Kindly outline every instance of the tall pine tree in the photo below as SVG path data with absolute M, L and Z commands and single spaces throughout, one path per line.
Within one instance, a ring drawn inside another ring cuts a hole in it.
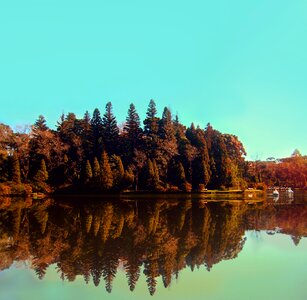
M 146 118 L 143 122 L 144 126 L 144 131 L 145 137 L 144 141 L 145 147 L 145 151 L 148 157 L 152 159 L 158 158 L 159 154 L 159 135 L 158 137 L 159 123 L 160 119 L 157 116 L 157 111 L 155 102 L 151 99 L 149 103 L 148 108 L 146 114 Z
M 142 130 L 140 126 L 140 119 L 135 107 L 133 103 L 131 103 L 128 110 L 128 114 L 126 118 L 126 122 L 124 128 L 124 132 L 122 142 L 123 140 L 122 148 L 124 156 L 123 157 L 126 164 L 127 165 L 129 165 L 135 161 L 136 157 L 137 150 L 140 148 L 142 139 L 141 138 Z
M 109 190 L 112 188 L 113 184 L 113 177 L 111 169 L 109 162 L 108 156 L 106 152 L 107 151 L 103 151 L 101 158 L 100 165 L 100 172 L 101 186 L 103 190 Z
M 173 125 L 172 116 L 170 110 L 165 106 L 162 116 L 161 120 L 159 122 L 159 128 L 158 132 L 159 140 L 158 154 L 156 158 L 157 163 L 160 165 L 161 176 L 165 181 L 167 173 L 166 172 L 168 164 L 171 158 L 178 154 L 177 139 L 176 141 L 175 130 Z
M 35 176 L 34 175 L 34 180 L 38 182 L 46 182 L 48 179 L 48 174 L 46 166 L 45 161 L 43 158 L 40 163 L 39 169 L 38 170 Z
M 109 101 L 106 105 L 106 110 L 102 120 L 102 133 L 105 146 L 105 149 L 109 155 L 111 155 L 117 152 L 118 141 L 119 131 L 117 124 L 117 122 L 112 110 L 112 105 Z
M 92 130 L 93 138 L 92 143 L 93 141 L 93 153 L 94 157 L 100 157 L 101 154 L 103 149 L 103 145 L 102 128 L 102 121 L 99 109 L 97 108 L 95 108 L 92 118 L 90 122 Z

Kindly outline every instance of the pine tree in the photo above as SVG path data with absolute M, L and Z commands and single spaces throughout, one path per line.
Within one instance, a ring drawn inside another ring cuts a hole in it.
M 46 166 L 45 161 L 43 158 L 40 163 L 39 169 L 38 170 L 35 176 L 34 175 L 34 180 L 38 182 L 44 182 L 48 180 L 48 174 Z
M 90 180 L 93 176 L 91 165 L 89 161 L 89 160 L 86 161 L 85 172 L 85 182 L 91 181 Z
M 200 184 L 203 188 L 206 187 L 209 181 L 210 177 L 208 168 L 206 163 L 202 155 L 199 155 L 199 156 L 195 158 L 192 164 L 192 185 L 194 190 L 198 190 L 200 188 Z
M 101 158 L 100 165 L 100 171 L 101 185 L 104 190 L 109 190 L 112 188 L 113 184 L 113 177 L 111 169 L 106 151 L 103 151 Z
M 85 122 L 85 123 L 90 125 L 91 121 L 91 118 L 89 113 L 87 109 L 84 115 L 83 119 Z
M 102 130 L 102 121 L 99 109 L 97 108 L 96 108 L 93 113 L 93 115 L 91 121 L 90 120 L 92 130 L 93 138 L 93 151 L 94 157 L 99 157 L 101 154 L 103 149 Z
M 150 190 L 157 190 L 159 187 L 159 180 L 160 182 L 159 176 L 159 172 L 155 161 L 148 159 L 146 164 L 144 167 L 143 174 L 142 178 L 144 183 L 143 184 L 145 189 Z
M 95 157 L 93 163 L 92 174 L 93 172 L 93 178 L 96 183 L 100 181 L 100 167 L 97 157 Z
M 143 273 L 145 274 L 148 288 L 150 295 L 153 296 L 156 290 L 156 286 L 157 282 L 156 277 L 158 277 L 159 273 L 159 268 L 158 261 L 156 260 L 152 260 L 152 259 L 148 261 L 145 264 Z
M 123 188 L 129 188 L 133 185 L 135 178 L 135 177 L 132 170 L 129 168 L 126 170 L 125 171 L 123 179 Z
M 222 134 L 216 130 L 213 130 L 211 134 L 211 147 L 210 151 L 211 163 L 211 174 L 212 174 L 209 186 L 212 188 L 219 188 L 223 186 L 227 185 L 227 175 L 229 167 L 227 151 Z M 214 160 L 214 165 L 213 163 Z
M 156 159 L 160 167 L 161 172 L 161 176 L 165 181 L 167 167 L 169 162 L 171 158 L 178 154 L 177 142 L 174 128 L 172 120 L 172 116 L 170 110 L 165 106 L 162 116 L 161 120 L 159 122 L 159 128 L 158 132 L 159 140 L 158 154 Z
M 44 116 L 43 115 L 39 115 L 38 119 L 35 122 L 33 128 L 34 133 L 38 131 L 44 131 L 48 130 L 48 126 L 46 125 L 46 121 Z
M 122 161 L 120 157 L 116 155 L 113 155 L 111 158 L 112 171 L 114 182 L 113 184 L 116 189 L 121 189 L 123 182 L 124 173 L 125 173 Z
M 140 127 L 140 120 L 139 116 L 133 103 L 131 103 L 128 110 L 128 115 L 126 119 L 126 123 L 124 127 L 124 131 L 125 131 L 128 137 L 131 142 L 137 142 L 140 137 L 139 136 L 142 131 Z
M 69 166 L 67 178 L 69 182 L 72 182 L 79 179 L 82 167 L 82 164 L 84 160 L 84 153 L 82 145 L 82 129 L 81 123 L 74 113 L 68 113 L 65 118 L 61 125 L 58 129 L 58 135 L 60 138 L 60 142 L 65 145 L 65 152 L 69 158 L 68 163 L 69 161 Z M 48 156 L 45 157 L 48 158 Z
M 85 156 L 85 158 L 92 158 L 93 154 L 93 132 L 91 124 L 91 120 L 90 115 L 88 111 L 86 111 L 84 115 L 83 119 L 81 122 L 81 130 L 80 135 L 82 139 L 82 146 L 84 150 Z
M 142 130 L 140 127 L 140 121 L 139 116 L 136 111 L 134 104 L 131 103 L 128 110 L 128 114 L 126 118 L 126 122 L 124 128 L 123 143 L 122 148 L 124 148 L 124 154 L 123 158 L 125 163 L 128 165 L 133 163 L 137 159 L 136 156 L 137 149 L 140 148 L 141 144 L 141 136 Z
M 186 178 L 184 169 L 182 163 L 179 161 L 174 160 L 176 159 L 172 159 L 169 164 L 168 169 L 168 181 L 173 184 L 179 187 L 180 189 L 185 191 L 186 189 Z
M 111 101 L 106 104 L 106 110 L 102 120 L 102 133 L 106 151 L 109 153 L 107 154 L 112 154 L 116 153 L 116 151 L 118 143 L 119 130 L 118 128 L 116 119 L 114 115 L 113 114 Z
M 20 184 L 21 182 L 21 176 L 19 160 L 18 156 L 16 152 L 15 151 L 13 155 L 12 166 L 12 181 L 17 184 Z
M 130 291 L 133 291 L 140 276 L 140 267 L 142 264 L 142 262 L 138 259 L 137 254 L 136 254 L 132 252 L 125 263 L 124 266 L 126 272 L 126 276 L 128 280 L 128 283 Z
M 146 114 L 146 118 L 143 123 L 144 123 L 144 131 L 146 135 L 151 135 L 149 136 L 156 135 L 158 132 L 159 125 L 158 127 L 159 118 L 157 117 L 156 116 L 157 112 L 156 105 L 153 99 L 151 99 L 149 103 L 147 112 Z
M 145 137 L 144 141 L 145 147 L 145 151 L 148 157 L 152 159 L 153 159 L 157 158 L 160 154 L 158 148 L 159 150 L 159 139 L 158 135 L 159 123 L 160 119 L 156 116 L 157 114 L 156 104 L 155 104 L 154 100 L 150 100 L 146 114 L 146 118 L 143 122 L 144 126 L 144 131 Z

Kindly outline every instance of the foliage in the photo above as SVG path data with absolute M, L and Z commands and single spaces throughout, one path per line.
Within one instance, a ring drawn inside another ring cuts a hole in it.
M 42 159 L 40 165 L 40 166 L 35 176 L 34 175 L 34 180 L 37 182 L 46 182 L 48 179 L 48 174 L 46 166 L 45 161 L 46 160 Z
M 150 100 L 142 129 L 140 118 L 133 103 L 129 107 L 125 123 L 120 132 L 113 110 L 111 102 L 107 103 L 102 118 L 97 107 L 91 116 L 87 110 L 82 118 L 78 118 L 74 113 L 62 114 L 55 130 L 49 128 L 43 115 L 39 116 L 29 131 L 26 129 L 15 133 L 9 126 L 0 123 L 0 182 L 29 183 L 36 186 L 42 183 L 52 189 L 70 188 L 79 190 L 83 187 L 93 192 L 112 191 L 118 192 L 127 189 L 159 191 L 175 190 L 182 191 L 210 189 L 229 188 L 242 188 L 260 183 L 268 185 L 283 185 L 305 188 L 307 183 L 306 158 L 298 150 L 294 151 L 291 157 L 279 160 L 271 159 L 265 162 L 249 162 L 245 161 L 246 151 L 236 135 L 222 133 L 212 127 L 209 122 L 204 130 L 192 123 L 188 128 L 179 122 L 178 114 L 174 119 L 169 108 L 165 107 L 160 119 L 154 99 Z
M 16 152 L 15 151 L 12 160 L 12 181 L 17 184 L 19 184 L 21 183 L 21 179 L 20 168 L 19 160 L 18 156 Z
M 101 158 L 100 165 L 100 180 L 101 186 L 103 190 L 109 190 L 112 188 L 113 184 L 113 176 L 109 162 L 108 156 L 106 152 L 107 151 L 103 151 Z

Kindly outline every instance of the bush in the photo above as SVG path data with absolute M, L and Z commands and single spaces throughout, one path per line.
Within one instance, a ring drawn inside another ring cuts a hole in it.
M 246 181 L 244 179 L 240 179 L 239 182 L 239 186 L 241 190 L 243 190 L 247 189 L 248 185 Z

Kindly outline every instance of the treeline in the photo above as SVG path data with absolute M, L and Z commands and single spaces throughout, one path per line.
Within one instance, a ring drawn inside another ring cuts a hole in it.
M 110 102 L 106 104 L 104 115 L 96 108 L 91 116 L 87 111 L 80 120 L 74 113 L 63 114 L 58 122 L 56 130 L 49 129 L 44 118 L 41 114 L 32 127 L 29 133 L 14 133 L 10 127 L 4 124 L 0 124 L 0 182 L 25 183 L 30 183 L 35 190 L 61 189 L 70 187 L 100 192 L 105 191 L 119 191 L 127 189 L 155 191 L 183 191 L 200 190 L 205 188 L 242 187 L 246 185 L 244 178 L 245 164 L 244 159 L 245 151 L 243 146 L 236 136 L 229 134 L 223 134 L 216 130 L 209 124 L 203 129 L 193 124 L 187 128 L 180 123 L 177 116 L 173 117 L 170 110 L 165 107 L 161 117 L 158 117 L 155 101 L 151 100 L 142 127 L 139 116 L 134 105 L 130 104 L 126 121 L 123 127 L 119 127 Z
M 14 132 L 8 125 L 0 124 L 0 193 L 20 193 L 20 190 L 82 192 L 116 192 L 124 190 L 169 191 L 199 191 L 205 189 L 244 188 L 264 182 L 257 168 L 243 159 L 246 154 L 242 144 L 235 135 L 222 133 L 212 127 L 209 122 L 204 129 L 192 124 L 188 128 L 179 122 L 178 116 L 173 117 L 170 110 L 165 106 L 161 118 L 158 116 L 155 102 L 151 99 L 142 125 L 134 104 L 130 104 L 124 125 L 119 127 L 112 110 L 112 102 L 107 102 L 103 116 L 97 107 L 91 116 L 87 111 L 80 120 L 74 113 L 62 114 L 55 130 L 48 128 L 45 119 L 41 114 L 28 132 Z
M 307 156 L 302 156 L 298 150 L 295 150 L 291 156 L 291 157 L 280 159 L 270 158 L 266 161 L 257 161 L 249 163 L 249 173 L 253 175 L 254 181 L 261 182 L 268 186 L 294 187 L 301 188 L 307 188 Z
M 126 274 L 128 286 L 133 291 L 143 271 L 150 295 L 155 293 L 158 279 L 161 278 L 165 287 L 169 287 L 174 279 L 178 277 L 184 268 L 205 268 L 209 271 L 221 261 L 236 258 L 244 246 L 246 230 L 267 230 L 270 235 L 277 231 L 291 236 L 294 244 L 299 244 L 301 237 L 307 237 L 307 207 L 300 205 L 289 205 L 275 206 L 267 204 L 249 205 L 243 202 L 234 204 L 210 203 L 182 199 L 174 201 L 157 199 L 153 201 L 105 201 L 101 202 L 86 200 L 71 199 L 73 204 L 48 201 L 38 202 L 30 199 L 18 201 L 8 198 L 0 200 L 0 239 L 2 247 L 0 249 L 0 271 L 8 268 L 15 262 L 29 261 L 38 278 L 43 279 L 50 265 L 56 266 L 59 276 L 65 281 L 73 281 L 79 276 L 83 276 L 86 283 L 92 282 L 97 286 L 105 285 L 106 291 L 111 292 L 113 282 L 119 268 Z

